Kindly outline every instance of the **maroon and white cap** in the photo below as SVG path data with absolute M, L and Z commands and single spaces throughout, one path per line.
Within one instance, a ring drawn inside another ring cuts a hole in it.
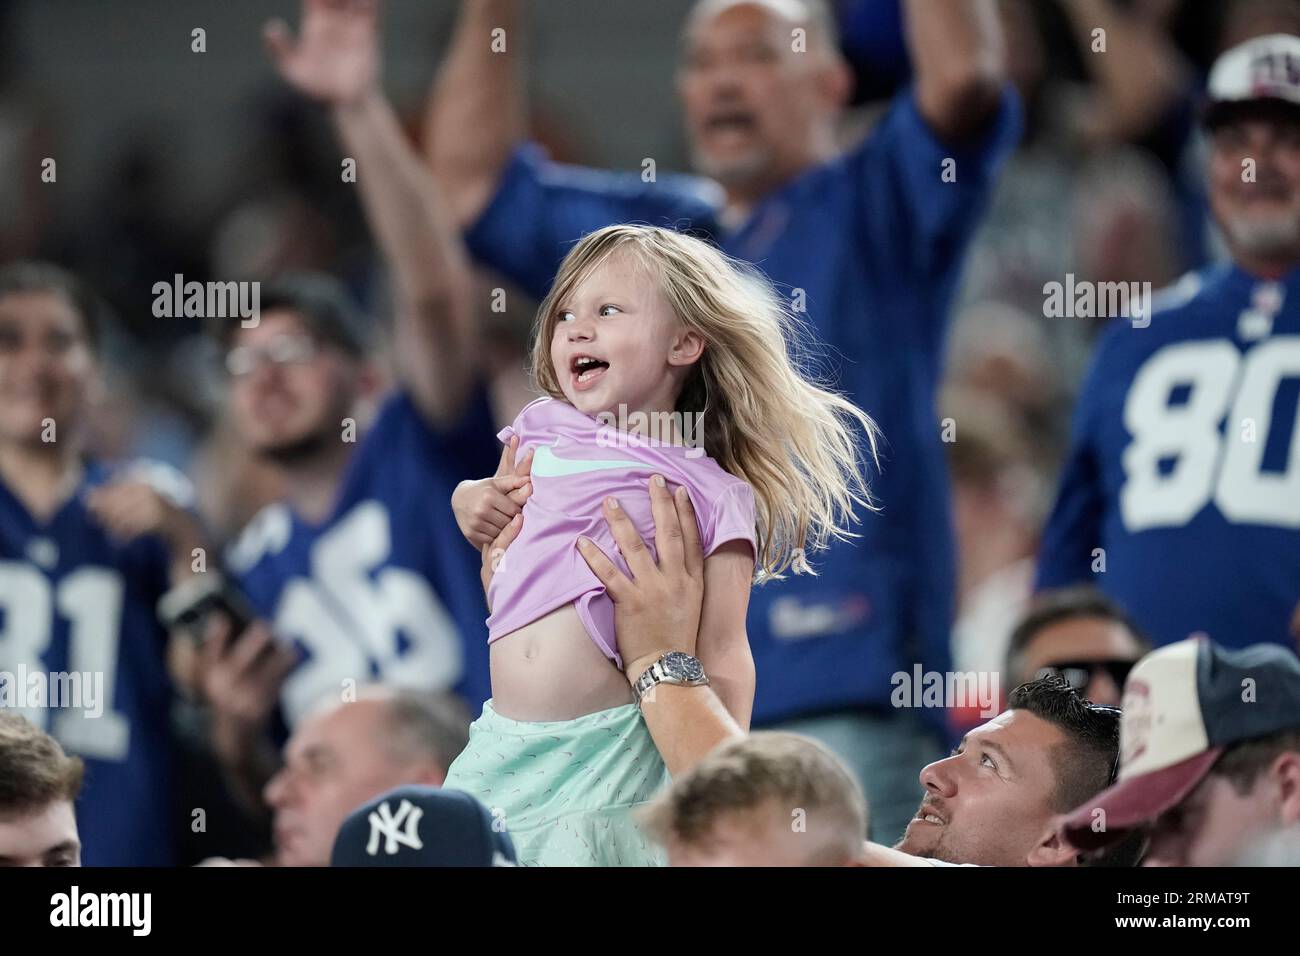
M 1300 37 L 1289 34 L 1273 34 L 1250 39 L 1224 52 L 1215 62 L 1210 73 L 1207 90 L 1208 102 L 1204 117 L 1206 125 L 1212 125 L 1242 103 L 1271 100 L 1300 106 Z
M 1116 783 L 1065 817 L 1060 823 L 1062 838 L 1081 850 L 1096 849 L 1122 839 L 1130 830 L 1149 822 L 1182 801 L 1208 773 L 1227 745 L 1300 727 L 1300 659 L 1282 645 L 1258 645 L 1229 651 L 1200 636 L 1162 647 L 1138 661 L 1125 683 L 1120 731 L 1120 767 Z

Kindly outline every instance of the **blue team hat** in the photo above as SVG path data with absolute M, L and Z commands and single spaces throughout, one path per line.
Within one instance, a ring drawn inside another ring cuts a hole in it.
M 485 806 L 463 791 L 426 786 L 406 786 L 389 791 L 352 812 L 341 827 L 332 850 L 331 867 L 478 867 L 518 865 L 512 840 Z

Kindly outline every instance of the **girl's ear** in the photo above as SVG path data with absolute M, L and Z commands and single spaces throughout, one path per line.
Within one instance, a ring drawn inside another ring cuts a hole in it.
M 688 329 L 682 329 L 673 339 L 668 358 L 669 364 L 675 366 L 688 366 L 697 362 L 703 353 L 705 346 L 704 338 L 696 331 Z

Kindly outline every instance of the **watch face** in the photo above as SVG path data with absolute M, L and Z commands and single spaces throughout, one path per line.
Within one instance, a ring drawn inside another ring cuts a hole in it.
M 665 672 L 672 678 L 685 681 L 697 681 L 703 678 L 704 674 L 701 662 L 695 657 L 679 652 L 670 652 L 663 658 L 662 665 Z

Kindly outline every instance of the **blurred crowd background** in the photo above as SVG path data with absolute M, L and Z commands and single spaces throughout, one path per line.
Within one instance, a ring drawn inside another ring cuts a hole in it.
M 188 280 L 266 277 L 289 268 L 321 269 L 342 277 L 380 321 L 385 292 L 352 185 L 340 182 L 338 149 L 324 110 L 283 86 L 261 50 L 260 27 L 272 15 L 295 17 L 295 3 L 239 0 L 207 5 L 143 0 L 0 0 L 0 235 L 0 259 L 50 257 L 88 278 L 117 319 L 106 355 L 111 386 L 94 431 L 94 452 L 111 457 L 142 455 L 167 461 L 193 476 L 219 534 L 232 534 L 276 489 L 233 449 L 217 415 L 221 364 L 193 318 L 154 318 L 152 286 L 180 272 Z M 1007 630 L 1030 586 L 1030 557 L 1052 493 L 1076 387 L 1100 320 L 1045 318 L 1043 285 L 1067 279 L 1151 282 L 1158 290 L 1219 251 L 1199 184 L 1203 150 L 1195 121 L 1208 67 L 1217 53 L 1252 35 L 1300 31 L 1300 5 L 1292 0 L 1100 0 L 1118 26 L 1105 34 L 1106 55 L 1094 55 L 1094 22 L 1059 0 L 1000 0 L 1012 76 L 1026 104 L 1027 130 L 971 252 L 950 343 L 944 412 L 962 409 L 962 440 L 951 444 L 961 556 L 962 612 L 956 649 L 958 667 L 998 666 L 1001 648 L 963 647 L 962 632 Z M 614 169 L 638 169 L 646 157 L 664 169 L 687 169 L 686 147 L 669 69 L 690 0 L 638 3 L 567 0 L 529 7 L 529 36 L 533 134 L 558 159 Z M 420 136 L 426 95 L 455 21 L 454 0 L 390 0 L 384 16 L 385 83 L 415 137 Z M 858 136 L 909 73 L 897 0 L 839 0 L 842 43 L 857 73 L 856 112 L 843 133 Z M 531 306 L 514 295 L 507 315 L 490 315 L 501 388 L 519 394 Z M 37 173 L 45 156 L 57 160 L 57 182 L 44 184 Z M 190 49 L 195 27 L 206 33 L 206 53 Z
M 145 456 L 169 462 L 191 476 L 217 535 L 227 538 L 277 492 L 272 479 L 242 455 L 220 416 L 221 359 L 194 319 L 154 317 L 152 287 L 180 273 L 189 281 L 265 278 L 290 268 L 319 269 L 341 277 L 380 322 L 386 313 L 384 281 L 351 184 L 341 183 L 339 153 L 325 110 L 285 87 L 264 55 L 259 31 L 270 16 L 296 17 L 294 0 L 223 0 L 222 4 L 144 0 L 0 0 L 0 259 L 43 257 L 75 269 L 102 295 L 115 317 L 105 354 L 110 386 L 93 431 L 92 453 L 112 458 Z M 1149 282 L 1157 289 L 1221 254 L 1200 187 L 1205 150 L 1195 123 L 1209 65 L 1217 54 L 1253 35 L 1300 32 L 1300 3 L 1295 0 L 1000 0 L 1011 74 L 1025 104 L 1026 134 L 1005 171 L 969 257 L 951 336 L 942 415 L 961 413 L 961 440 L 951 443 L 961 591 L 953 655 L 957 670 L 999 669 L 1006 649 L 987 635 L 1007 635 L 1031 593 L 1033 553 L 1055 485 L 1075 392 L 1097 330 L 1106 319 L 1048 318 L 1044 313 L 1044 284 L 1076 280 Z M 533 134 L 558 159 L 614 169 L 639 169 L 648 157 L 663 171 L 689 167 L 671 71 L 689 0 L 565 0 L 530 5 L 528 15 Z M 385 85 L 414 138 L 421 135 L 427 94 L 457 14 L 455 0 L 387 0 L 384 18 Z M 908 74 L 898 0 L 838 0 L 842 44 L 857 73 L 858 89 L 845 140 L 860 136 Z M 489 314 L 488 345 L 500 395 L 524 395 L 523 363 L 532 306 L 515 294 L 505 315 Z M 1091 6 L 1107 11 L 1106 56 L 1093 55 L 1095 20 L 1079 13 Z M 57 182 L 41 182 L 41 160 L 57 162 Z M 206 52 L 190 49 L 195 28 L 205 30 Z M 500 414 L 508 420 L 521 402 L 504 399 Z

